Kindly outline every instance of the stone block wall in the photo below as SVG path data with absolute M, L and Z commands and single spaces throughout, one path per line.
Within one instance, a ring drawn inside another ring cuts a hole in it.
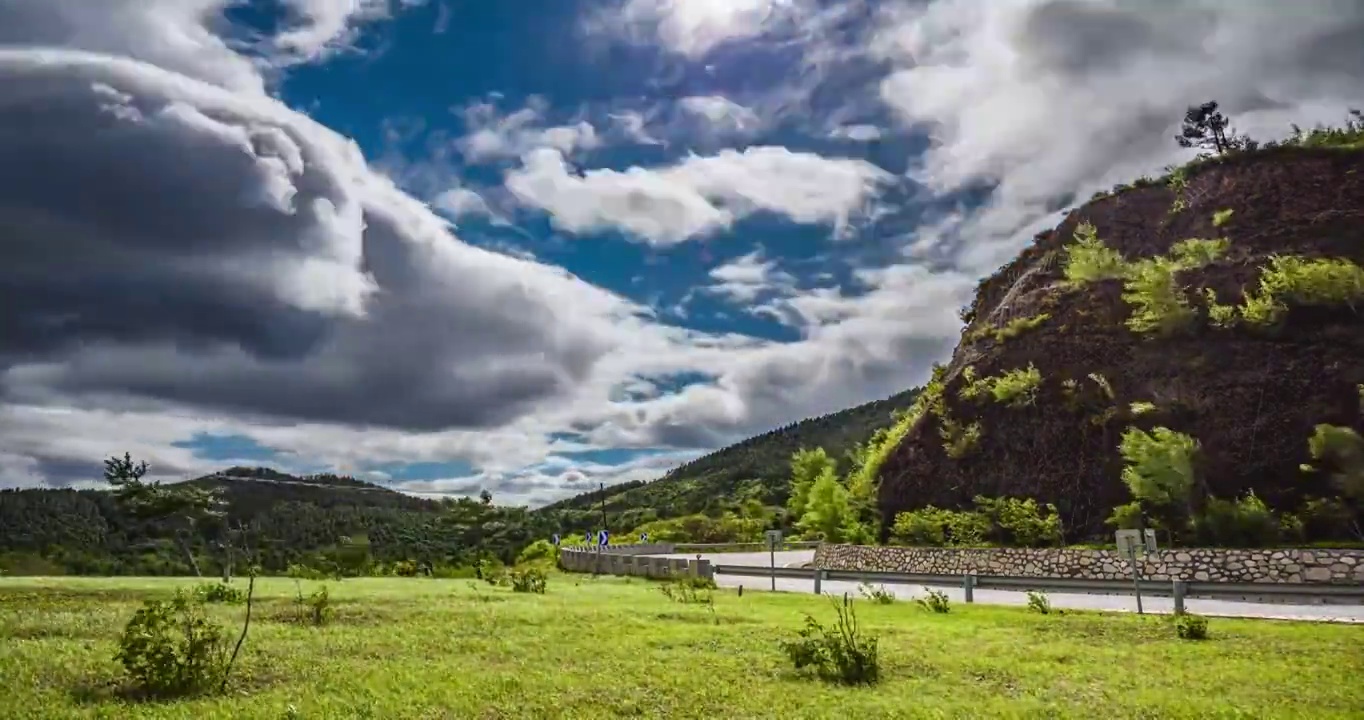
M 671 551 L 672 546 L 664 544 L 609 546 L 603 548 L 560 548 L 560 566 L 568 572 L 591 572 L 613 575 L 646 577 L 656 579 L 664 579 L 686 575 L 713 578 L 714 568 L 710 560 L 704 560 L 658 557 Z
M 1131 571 L 1127 557 L 1114 550 L 1055 548 L 985 548 L 884 547 L 824 544 L 816 550 L 813 566 L 821 569 L 955 575 L 969 574 L 1017 577 L 1049 577 L 1095 579 L 1130 579 Z M 1244 549 L 1176 548 L 1137 558 L 1144 579 L 1251 583 L 1313 583 L 1364 584 L 1364 550 L 1332 549 Z

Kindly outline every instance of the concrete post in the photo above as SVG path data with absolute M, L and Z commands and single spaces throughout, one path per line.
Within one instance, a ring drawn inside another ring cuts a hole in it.
M 963 580 L 964 602 L 969 603 L 974 603 L 974 589 L 976 582 L 976 577 L 973 573 L 969 573 L 963 576 Z
M 1185 610 L 1185 595 L 1187 591 L 1187 582 L 1175 579 L 1172 583 L 1172 595 L 1175 614 L 1184 614 Z

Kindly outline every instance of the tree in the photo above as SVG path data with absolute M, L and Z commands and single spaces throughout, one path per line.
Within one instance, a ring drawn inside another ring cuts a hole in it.
M 147 520 L 169 521 L 174 529 L 174 536 L 196 576 L 203 576 L 191 547 L 190 540 L 199 522 L 212 518 L 221 517 L 223 502 L 218 492 L 185 484 L 169 487 L 157 482 L 143 482 L 149 466 L 146 462 L 134 463 L 128 452 L 122 458 L 112 457 L 105 461 L 104 479 L 113 487 L 117 500 L 132 516 Z
M 486 489 L 482 489 L 479 496 L 481 501 L 483 505 L 488 506 L 492 505 L 493 497 L 490 491 Z
M 852 507 L 848 490 L 839 480 L 831 464 L 824 468 L 809 489 L 805 510 L 796 526 L 803 533 L 831 542 L 845 542 L 856 530 L 856 516 Z
M 1215 151 L 1218 155 L 1237 150 L 1250 150 L 1256 147 L 1257 143 L 1246 136 L 1237 135 L 1234 131 L 1228 134 L 1229 121 L 1219 110 L 1217 101 L 1210 101 L 1200 105 L 1188 107 L 1182 126 L 1181 134 L 1174 137 L 1181 147 L 1190 148 L 1197 147 Z
M 826 472 L 835 474 L 835 463 L 821 446 L 811 450 L 801 449 L 793 454 L 790 461 L 791 471 L 791 493 L 787 506 L 791 517 L 798 520 L 804 515 L 808 498 L 813 484 Z

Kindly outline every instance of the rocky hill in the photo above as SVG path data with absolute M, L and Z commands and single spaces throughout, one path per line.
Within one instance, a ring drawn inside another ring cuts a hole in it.
M 1364 382 L 1364 301 L 1358 263 L 1364 263 L 1364 133 L 1332 136 L 1340 142 L 1299 143 L 1214 158 L 1091 200 L 980 285 L 958 348 L 925 391 L 924 410 L 881 464 L 879 505 L 887 527 L 898 512 L 926 507 L 966 508 L 975 495 L 1029 497 L 1057 507 L 1071 540 L 1109 533 L 1109 513 L 1131 500 L 1119 443 L 1127 429 L 1170 428 L 1197 441 L 1195 506 L 1214 498 L 1234 500 L 1252 491 L 1271 508 L 1296 512 L 1308 498 L 1340 494 L 1326 473 L 1304 471 L 1315 426 L 1324 423 L 1362 431 L 1360 384 Z

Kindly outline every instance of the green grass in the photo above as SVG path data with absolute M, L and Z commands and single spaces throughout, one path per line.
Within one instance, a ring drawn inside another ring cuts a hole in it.
M 881 634 L 882 683 L 872 688 L 842 688 L 807 680 L 791 670 L 776 641 L 793 636 L 808 611 L 827 624 L 834 616 L 828 599 L 790 594 L 716 592 L 714 607 L 674 604 L 644 580 L 554 575 L 545 596 L 524 595 L 463 580 L 355 579 L 329 584 L 336 610 L 333 624 L 319 629 L 279 621 L 295 594 L 293 581 L 268 577 L 258 584 L 257 615 L 228 695 L 171 702 L 132 702 L 118 699 L 121 668 L 112 660 L 119 631 L 144 597 L 168 593 L 189 579 L 0 578 L 0 717 L 7 718 L 384 718 L 885 718 L 1347 718 L 1364 709 L 1364 626 L 1213 619 L 1207 642 L 1178 641 L 1168 619 L 1084 613 L 1042 616 L 1019 609 L 956 604 L 949 615 L 927 613 L 907 602 L 881 605 L 855 600 L 863 628 Z M 235 624 L 243 607 L 214 605 L 211 613 Z

